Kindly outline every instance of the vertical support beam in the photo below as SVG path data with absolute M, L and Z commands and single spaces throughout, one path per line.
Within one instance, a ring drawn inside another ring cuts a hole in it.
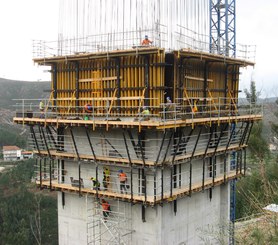
M 238 174 L 239 168 L 239 151 L 237 151 L 236 158 L 236 176 Z
M 79 101 L 79 63 L 77 60 L 75 63 L 75 97 L 76 99 L 75 104 L 78 114 L 80 109 L 79 106 L 80 106 Z
M 141 215 L 142 213 L 142 222 L 146 222 L 145 211 L 146 207 L 142 204 Z
M 164 175 L 163 177 L 164 173 L 164 168 L 162 165 L 161 172 L 161 204 L 163 204 L 164 192 Z
M 175 158 L 177 154 L 178 149 L 179 151 L 180 142 L 181 144 L 182 135 L 182 131 L 180 127 L 177 131 L 178 137 L 178 142 L 175 148 L 174 154 L 173 155 L 171 164 L 170 169 L 171 174 L 170 179 L 170 197 L 172 197 L 173 192 L 173 188 L 174 188 L 178 187 L 176 185 L 176 165 L 174 165 Z M 174 181 L 174 187 L 173 184 L 173 179 Z M 175 136 L 175 133 L 174 134 Z
M 245 128 L 242 136 L 240 140 L 239 146 L 241 147 L 243 145 L 246 138 L 249 126 L 250 122 L 249 121 L 245 123 L 247 124 Z
M 49 135 L 51 140 L 54 145 L 56 150 L 58 150 L 58 146 L 52 133 L 49 127 L 50 126 L 46 126 L 46 130 L 48 135 Z
M 117 80 L 116 78 L 117 94 L 117 112 L 120 113 L 121 107 L 121 103 L 120 99 L 121 95 L 121 82 L 120 78 L 121 74 L 120 72 L 121 68 L 121 64 L 120 63 L 121 59 L 120 58 L 116 58 L 115 60 L 116 64 L 116 74 Z
M 89 133 L 88 129 L 89 131 L 88 127 L 85 127 L 85 130 L 86 134 L 89 144 L 90 148 L 94 158 L 95 164 L 97 162 L 96 159 L 96 157 L 94 149 L 89 135 Z
M 171 165 L 170 168 L 170 197 L 172 197 L 173 191 L 173 165 Z
M 96 162 L 96 179 L 97 183 L 100 183 L 98 179 L 98 165 Z M 99 192 L 98 188 L 98 184 L 96 187 L 96 195 L 97 201 L 99 199 L 99 195 L 98 190 Z
M 202 166 L 202 191 L 204 191 L 204 190 L 205 186 L 204 188 L 205 178 L 205 161 L 206 157 L 203 157 Z
M 217 141 L 213 155 L 214 157 L 215 155 L 217 150 L 221 139 L 223 136 L 224 132 L 228 127 L 228 123 L 224 125 L 222 125 L 219 137 L 218 137 Z
M 135 145 L 135 141 L 130 130 L 127 130 L 127 132 L 131 141 L 132 145 L 138 159 L 140 156 L 139 152 L 138 154 L 138 149 L 136 148 L 138 148 L 136 144 Z
M 164 142 L 166 137 L 167 131 L 164 131 L 163 136 L 159 150 L 159 152 L 158 152 L 156 160 L 154 165 L 157 166 L 157 164 L 159 160 L 161 152 L 163 148 Z
M 140 196 L 141 190 L 141 170 L 142 169 L 138 168 L 138 192 Z
M 173 188 L 177 188 L 177 165 L 174 165 L 173 168 Z
M 57 130 L 57 143 L 59 151 L 64 151 L 64 127 L 59 127 Z
M 179 87 L 178 92 L 178 98 L 183 98 L 183 93 L 185 85 L 184 84 L 185 75 L 184 72 L 183 61 L 184 57 L 180 57 L 179 60 L 179 82 L 178 89 Z
M 200 138 L 201 133 L 203 128 L 203 125 L 201 125 L 198 136 L 197 137 L 196 142 L 193 149 L 190 159 L 190 169 L 189 184 L 189 196 L 191 196 L 192 188 L 192 160 L 194 156 L 198 143 L 198 142 Z
M 189 173 L 190 171 L 189 180 L 189 196 L 191 196 L 192 192 L 192 161 L 190 161 L 189 165 L 190 163 L 189 167 L 190 165 Z
M 39 155 L 41 154 L 38 142 L 36 136 L 34 129 L 34 127 L 32 124 L 30 127 L 31 134 L 35 142 L 36 147 Z
M 179 164 L 179 187 L 181 187 L 181 175 L 182 169 L 181 164 Z
M 211 202 L 212 199 L 212 188 L 209 188 L 209 198 Z
M 174 208 L 174 212 L 176 216 L 177 210 L 177 200 L 174 200 L 173 204 Z
M 212 137 L 214 130 L 215 125 L 213 124 L 210 128 L 210 133 L 209 140 L 208 140 L 206 148 L 204 153 L 203 162 L 202 179 L 202 191 L 204 191 L 205 174 L 205 161 L 207 153 Z
M 171 135 L 170 135 L 166 150 L 164 156 L 162 163 L 161 172 L 161 201 L 163 201 L 164 193 L 164 186 L 163 188 L 164 182 L 163 175 L 164 163 L 168 153 L 172 139 L 174 134 L 174 130 L 172 130 Z
M 129 150 L 125 134 L 125 132 L 123 129 L 123 136 L 126 150 L 129 161 L 129 163 L 131 175 L 130 179 L 131 179 L 130 189 L 131 191 L 131 202 L 133 202 L 133 172 L 132 161 L 131 159 Z
M 141 156 L 143 162 L 143 166 L 145 169 L 145 142 L 144 144 L 145 136 L 145 131 L 142 130 L 142 131 L 138 133 L 138 142 L 140 150 Z
M 75 151 L 77 156 L 78 162 L 78 173 L 79 177 L 78 175 L 79 179 L 79 194 L 81 197 L 81 165 L 80 158 L 78 150 L 74 136 L 71 126 L 70 128 L 70 132 L 71 136 Z M 96 177 L 97 181 L 98 181 L 97 175 Z
M 204 82 L 203 93 L 203 97 L 205 98 L 204 102 L 204 106 L 206 105 L 206 101 L 208 88 L 208 80 L 207 82 L 208 76 L 208 66 L 209 62 L 207 61 L 205 61 L 204 70 Z
M 46 148 L 48 153 L 49 158 L 51 158 L 51 154 L 49 149 L 48 144 L 46 140 L 45 134 L 43 128 L 39 126 L 39 130 L 41 135 L 42 135 L 44 142 Z
M 232 131 L 230 132 L 230 136 L 228 142 L 227 142 L 224 154 L 224 182 L 226 185 L 226 181 L 227 167 L 227 151 L 231 141 L 234 136 L 236 125 L 235 127 L 235 123 L 232 123 L 231 126 L 232 127 Z
M 226 124 L 221 126 L 221 129 L 220 134 L 217 141 L 214 152 L 212 158 L 212 177 L 213 185 L 214 187 L 215 175 L 216 169 L 215 169 L 217 162 L 216 155 L 217 149 L 219 145 L 220 141 L 223 136 L 224 132 L 228 127 L 228 123 Z
M 157 192 L 156 187 L 157 189 L 156 180 L 157 169 L 155 168 L 153 173 L 154 175 L 154 206 L 156 203 L 156 198 Z
M 70 128 L 70 132 L 72 140 L 76 154 L 78 161 L 80 161 L 80 158 L 78 150 L 74 136 L 71 126 Z
M 143 167 L 142 172 L 142 185 L 144 196 L 144 201 L 146 204 L 147 200 L 147 184 L 145 170 Z
M 65 194 L 66 193 L 62 192 L 62 205 L 64 209 L 65 203 Z
M 249 131 L 246 138 L 245 137 L 245 142 L 247 145 L 251 134 L 254 123 L 252 120 L 251 125 Z M 244 144 L 244 141 L 243 142 Z
M 246 167 L 247 169 L 246 162 L 246 148 L 244 148 L 243 152 L 244 150 L 244 172 L 243 174 L 245 177 L 246 173 Z
M 242 157 L 243 153 L 242 155 L 242 149 L 240 149 L 240 157 L 239 155 L 240 159 L 240 164 L 239 162 L 240 166 L 240 174 L 242 174 L 242 165 L 243 165 L 242 161 Z
M 213 163 L 212 168 L 212 184 L 214 188 L 215 177 L 216 173 L 216 168 L 215 170 L 216 166 L 217 159 L 215 155 L 212 159 L 212 165 Z
M 53 91 L 54 105 L 56 111 L 57 109 L 57 100 L 56 102 L 57 96 L 57 64 L 55 63 L 53 64 L 52 65 L 52 73 L 53 87 Z
M 224 96 L 225 100 L 224 102 L 224 106 L 226 106 L 226 102 L 227 104 L 226 100 L 228 92 L 228 69 L 229 65 L 227 63 L 225 66 L 225 71 L 224 84 L 225 88 L 224 89 Z
M 65 181 L 65 167 L 64 160 L 61 160 L 61 166 L 62 178 L 61 179 L 63 184 Z
M 148 99 L 144 101 L 146 106 L 150 106 L 150 103 L 149 98 L 150 94 L 149 77 L 149 55 L 145 55 L 144 58 L 144 73 L 145 87 L 146 91 L 145 89 L 145 99 Z

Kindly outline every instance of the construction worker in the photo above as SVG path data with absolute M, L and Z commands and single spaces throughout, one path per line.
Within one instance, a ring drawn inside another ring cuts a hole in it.
M 145 39 L 143 40 L 141 44 L 144 46 L 148 46 L 154 42 L 150 40 L 149 40 L 147 35 L 145 35 Z
M 94 177 L 91 178 L 91 179 L 93 183 L 93 188 L 91 189 L 96 190 L 100 190 L 100 184 L 98 180 Z
M 103 199 L 102 200 L 102 204 L 101 202 L 103 213 L 103 214 L 105 222 L 106 222 L 106 221 L 109 216 L 111 211 L 110 204 L 106 201 Z
M 45 106 L 43 100 L 40 100 L 39 107 L 40 112 L 41 110 L 40 118 L 45 118 L 44 112 Z
M 142 120 L 145 121 L 149 120 L 150 119 L 149 114 L 150 116 L 150 112 L 148 108 L 144 106 L 142 109 L 143 109 L 141 114 L 142 116 Z
M 127 181 L 127 177 L 126 173 L 123 172 L 123 170 L 119 170 L 119 175 L 118 175 L 120 183 L 120 189 L 122 195 L 123 193 L 123 189 L 125 192 L 126 195 L 127 193 L 126 185 Z
M 166 109 L 165 107 L 166 115 L 166 119 L 169 119 L 174 117 L 174 110 L 175 112 L 174 104 L 173 104 L 171 99 L 169 98 L 171 97 L 167 97 L 166 100 Z
M 103 185 L 105 192 L 108 188 L 110 183 L 110 171 L 108 167 L 105 167 L 103 171 Z
M 198 111 L 198 109 L 197 104 L 199 100 L 197 99 L 193 99 L 193 104 L 192 111 L 193 113 L 197 113 Z
M 39 110 L 42 111 L 44 111 L 45 106 L 43 100 L 40 100 L 39 106 Z

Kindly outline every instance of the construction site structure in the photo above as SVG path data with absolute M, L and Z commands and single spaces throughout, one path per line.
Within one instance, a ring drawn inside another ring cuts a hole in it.
M 69 42 L 57 42 L 57 53 L 52 55 L 52 43 L 36 43 L 36 64 L 49 66 L 52 77 L 49 98 L 40 101 L 30 100 L 18 100 L 14 123 L 30 126 L 29 143 L 37 157 L 36 182 L 39 188 L 58 191 L 59 244 L 199 244 L 203 241 L 217 242 L 220 238 L 228 243 L 230 236 L 230 182 L 246 174 L 246 149 L 253 124 L 262 118 L 260 107 L 238 97 L 240 69 L 247 66 L 254 66 L 254 62 L 244 59 L 240 59 L 228 53 L 211 52 L 209 42 L 193 49 L 188 47 L 170 50 L 162 47 L 155 37 L 161 37 L 158 29 L 141 31 L 154 41 L 152 45 L 140 45 L 144 35 L 139 39 L 128 39 L 123 46 L 117 46 L 117 41 L 124 36 L 117 33 L 107 35 L 113 42 L 106 46 L 107 42 L 98 43 L 99 38 L 93 37 L 91 42 L 80 39 L 76 40 L 72 49 Z M 76 52 L 76 41 L 83 52 Z M 106 209 L 102 202 L 107 202 L 110 208 Z

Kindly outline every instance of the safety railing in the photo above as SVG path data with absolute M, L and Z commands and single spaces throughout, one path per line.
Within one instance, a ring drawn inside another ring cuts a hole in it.
M 157 104 L 156 99 L 145 99 L 134 97 L 127 100 L 121 98 L 113 102 L 109 100 L 104 101 L 100 98 L 96 99 L 75 99 L 73 104 L 71 99 L 63 99 L 43 100 L 43 106 L 40 105 L 40 100 L 30 99 L 15 100 L 16 104 L 14 106 L 16 114 L 15 117 L 25 119 L 31 118 L 42 119 L 69 119 L 73 120 L 77 119 L 82 120 L 99 120 L 140 121 L 162 121 L 162 122 L 203 118 L 210 120 L 220 119 L 221 117 L 234 118 L 246 115 L 262 115 L 263 108 L 263 104 L 254 104 L 245 99 L 235 98 L 199 98 L 201 97 L 180 98 L 176 99 L 174 103 L 165 103 Z
M 201 52 L 216 54 L 228 57 L 238 58 L 240 59 L 254 61 L 256 53 L 256 46 L 239 44 L 236 45 L 236 50 L 231 51 L 227 51 L 226 42 L 224 39 L 217 47 L 211 47 L 210 36 L 197 33 L 193 31 L 177 24 L 177 31 L 169 35 L 169 31 L 166 26 L 157 23 L 155 29 L 147 29 L 134 31 L 118 32 L 95 35 L 90 35 L 83 38 L 61 38 L 57 41 L 53 41 L 33 40 L 33 58 L 45 58 L 57 56 L 61 56 L 76 55 L 90 53 L 108 53 L 112 51 L 121 50 L 137 49 L 149 47 L 151 46 L 164 49 L 168 51 L 189 49 Z M 142 45 L 142 41 L 146 34 L 152 42 L 150 46 Z M 232 56 L 236 53 L 236 57 Z
M 79 182 L 81 190 L 97 195 L 110 197 L 134 199 L 134 201 L 150 202 L 152 203 L 166 199 L 179 195 L 187 194 L 207 188 L 216 185 L 237 177 L 241 174 L 245 173 L 243 162 L 236 162 L 236 168 L 232 169 L 227 157 L 226 161 L 214 158 L 210 159 L 208 158 L 204 161 L 194 161 L 185 165 L 180 172 L 172 174 L 170 168 L 164 168 L 162 173 L 161 169 L 154 172 L 150 170 L 145 170 L 145 172 L 132 171 L 127 168 L 122 168 L 127 177 L 127 181 L 124 185 L 120 183 L 118 167 L 110 166 L 109 180 L 105 179 L 102 167 L 96 167 L 96 165 L 84 162 L 80 166 L 80 178 L 70 163 L 65 164 L 64 171 L 60 170 L 57 162 L 49 168 L 50 164 L 42 165 L 36 165 L 36 180 L 38 184 L 41 182 L 50 186 L 50 180 L 53 186 L 57 185 L 62 186 L 64 190 L 67 189 L 79 191 Z M 92 179 L 95 178 L 95 184 Z

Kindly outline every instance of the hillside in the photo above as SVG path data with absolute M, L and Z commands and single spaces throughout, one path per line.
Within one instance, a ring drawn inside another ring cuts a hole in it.
M 35 82 L 21 81 L 11 80 L 0 78 L 0 108 L 2 109 L 6 109 L 13 110 L 13 106 L 16 102 L 12 100 L 14 99 L 33 99 L 44 98 L 48 96 L 49 92 L 43 92 L 47 90 L 49 91 L 50 89 L 50 82 Z
M 13 124 L 13 118 L 15 114 L 15 107 L 16 101 L 13 99 L 31 99 L 46 98 L 49 94 L 49 92 L 42 92 L 50 89 L 50 82 L 35 82 L 21 81 L 11 80 L 0 78 L 0 133 L 0 148 L 4 145 L 16 145 L 20 147 L 26 147 L 26 139 L 28 131 L 24 128 L 22 126 Z

